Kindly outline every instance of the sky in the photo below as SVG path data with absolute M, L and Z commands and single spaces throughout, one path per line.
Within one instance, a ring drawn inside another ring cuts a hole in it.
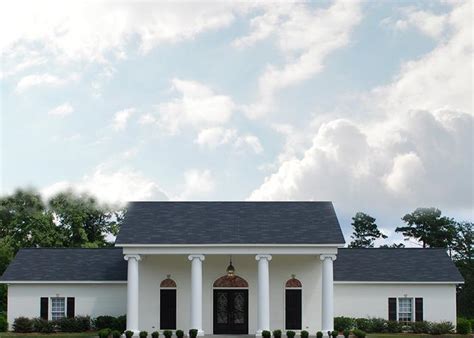
M 349 241 L 351 217 L 360 210 L 373 216 L 390 242 L 400 242 L 403 238 L 393 230 L 402 224 L 400 218 L 418 207 L 439 207 L 446 216 L 474 222 L 473 9 L 472 1 L 360 1 L 270 2 L 35 1 L 7 0 L 0 3 L 0 23 L 1 195 L 8 194 L 19 188 L 34 187 L 47 197 L 65 189 L 89 193 L 108 203 L 122 203 L 132 200 L 332 200 L 344 232 Z

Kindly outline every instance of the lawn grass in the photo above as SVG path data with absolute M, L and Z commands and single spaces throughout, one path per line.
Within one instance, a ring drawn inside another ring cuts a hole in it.
M 53 333 L 49 334 L 35 333 L 24 333 L 4 332 L 0 332 L 0 338 L 6 337 L 11 338 L 15 337 L 50 338 L 90 338 L 97 337 L 97 332 L 92 332 L 91 330 L 91 332 L 69 333 Z

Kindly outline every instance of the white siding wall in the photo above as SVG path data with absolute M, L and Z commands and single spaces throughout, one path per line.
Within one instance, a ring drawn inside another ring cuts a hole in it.
M 100 315 L 109 315 L 118 316 L 126 313 L 126 284 L 15 284 L 8 287 L 8 321 L 11 326 L 14 319 L 18 317 L 23 316 L 32 318 L 40 316 L 40 297 L 75 297 L 75 315 L 90 315 L 92 318 Z M 51 311 L 51 305 L 48 310 Z
M 190 312 L 190 279 L 191 263 L 185 255 L 168 255 L 166 256 L 145 256 L 139 264 L 140 268 L 139 326 L 141 330 L 153 331 L 159 328 L 159 285 L 168 273 L 177 284 L 177 327 L 185 330 L 189 330 Z M 321 319 L 321 277 L 320 273 L 321 267 L 319 256 L 290 256 L 274 255 L 270 263 L 270 271 L 271 327 L 284 329 L 284 284 L 294 273 L 303 285 L 303 327 L 315 332 L 319 328 Z M 203 265 L 203 328 L 206 333 L 213 333 L 213 290 L 212 286 L 215 280 L 225 274 L 225 270 L 229 262 L 229 256 L 213 255 L 207 255 Z M 255 333 L 257 329 L 257 262 L 254 255 L 240 255 L 233 257 L 233 263 L 236 269 L 236 274 L 247 280 L 249 284 L 249 333 Z
M 449 285 L 423 284 L 336 284 L 334 293 L 335 297 L 335 316 L 364 317 L 375 317 L 388 319 L 388 297 L 395 297 L 397 298 L 405 296 L 414 298 L 419 297 L 423 297 L 424 320 L 431 321 L 449 321 L 456 324 L 456 288 L 454 284 Z

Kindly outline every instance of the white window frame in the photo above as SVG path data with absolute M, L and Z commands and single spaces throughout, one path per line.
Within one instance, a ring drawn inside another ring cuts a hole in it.
M 50 297 L 50 318 L 53 320 L 62 319 L 60 318 L 65 318 L 67 313 L 67 306 L 66 297 L 61 297 L 57 296 L 55 297 Z M 64 301 L 64 305 L 63 307 L 64 309 L 62 313 L 62 316 L 53 316 L 56 314 L 61 314 L 61 312 L 59 311 L 53 311 L 53 300 L 57 300 L 55 299 L 62 299 L 63 303 Z
M 414 322 L 414 298 L 412 297 L 398 297 L 397 300 L 397 321 L 400 322 L 400 312 L 401 314 L 400 307 L 400 300 L 410 300 L 410 319 L 411 320 L 401 321 L 405 323 L 408 322 Z M 403 312 L 404 314 L 408 314 L 408 312 Z

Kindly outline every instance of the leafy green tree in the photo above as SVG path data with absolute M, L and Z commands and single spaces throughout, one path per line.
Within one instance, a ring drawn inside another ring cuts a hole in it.
M 122 212 L 105 205 L 100 205 L 94 197 L 86 195 L 76 195 L 70 191 L 58 193 L 49 200 L 49 207 L 60 229 L 63 242 L 65 247 L 98 247 L 111 245 L 107 238 L 110 235 L 116 235 L 122 218 Z
M 430 247 L 438 247 L 447 248 L 451 246 L 456 234 L 455 222 L 450 218 L 441 215 L 441 211 L 436 208 L 417 208 L 414 212 L 405 215 L 402 219 L 407 225 L 401 227 L 397 227 L 395 231 L 403 234 L 406 240 L 412 238 L 422 243 L 423 248 Z
M 460 222 L 455 225 L 456 233 L 453 242 L 452 249 L 454 252 L 454 258 L 456 261 L 460 261 L 464 262 L 468 264 L 474 264 L 474 222 Z
M 392 243 L 391 245 L 385 244 L 380 246 L 380 248 L 405 248 L 405 245 L 402 243 Z
M 381 238 L 387 238 L 387 236 L 380 232 L 376 223 L 375 224 L 376 219 L 362 212 L 358 212 L 352 219 L 353 233 L 350 237 L 354 240 L 349 244 L 349 247 L 354 248 L 370 248 L 374 247 L 374 243 L 376 239 Z

